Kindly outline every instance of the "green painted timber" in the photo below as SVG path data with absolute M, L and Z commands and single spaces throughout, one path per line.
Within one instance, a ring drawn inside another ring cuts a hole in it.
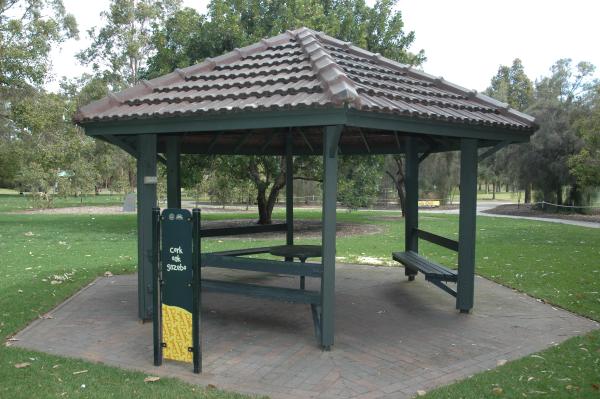
M 125 151 L 130 155 L 135 158 L 139 157 L 138 156 L 138 152 L 136 148 L 127 142 L 118 137 L 111 135 L 106 135 L 101 137 L 106 140 L 108 142 L 119 147 Z
M 336 243 L 336 210 L 338 166 L 338 146 L 343 126 L 337 126 L 328 126 L 324 129 L 323 146 L 323 174 L 322 253 L 323 275 L 321 281 L 321 291 L 322 301 L 320 322 L 321 332 L 321 345 L 327 351 L 334 344 L 335 300 L 335 265 Z
M 403 264 L 408 269 L 412 269 L 414 273 L 420 272 L 424 274 L 427 281 L 435 285 L 451 295 L 456 297 L 456 291 L 448 286 L 445 282 L 456 282 L 457 277 L 456 272 L 436 263 L 430 261 L 424 258 L 412 251 L 407 251 L 403 252 L 396 252 L 392 253 L 393 259 Z
M 247 258 L 223 255 L 202 254 L 202 267 L 209 267 L 231 269 L 290 275 L 302 275 L 314 277 L 321 277 L 323 268 L 322 264 L 316 263 L 304 263 L 285 261 Z
M 500 141 L 507 140 L 514 142 L 527 142 L 533 132 L 513 130 L 496 127 L 436 121 L 392 114 L 368 112 L 344 108 L 317 108 L 313 109 L 264 111 L 249 111 L 211 115 L 164 118 L 143 118 L 114 121 L 98 121 L 81 124 L 90 136 L 142 134 L 153 133 L 172 134 L 194 132 L 213 132 L 217 131 L 299 127 L 334 125 L 345 125 L 355 127 L 460 138 L 465 137 Z
M 254 248 L 246 248 L 235 250 L 229 250 L 216 252 L 208 253 L 208 255 L 235 256 L 239 256 L 259 254 L 268 253 L 271 251 L 272 247 L 256 247 Z
M 424 230 L 416 229 L 416 231 L 418 238 L 423 239 L 434 244 L 438 245 L 456 252 L 459 250 L 459 245 L 458 241 L 454 240 L 425 231 Z
M 202 370 L 201 323 L 201 241 L 200 237 L 201 215 L 200 209 L 192 209 L 192 216 L 193 221 L 192 230 L 192 262 L 193 274 L 192 278 L 193 296 L 192 327 L 192 335 L 193 369 L 194 373 L 200 373 Z
M 251 284 L 229 282 L 203 279 L 201 283 L 202 290 L 244 295 L 253 297 L 278 300 L 289 302 L 308 304 L 319 304 L 321 299 L 318 292 L 305 290 L 266 286 Z
M 287 227 L 286 236 L 286 245 L 293 245 L 294 241 L 294 222 L 293 207 L 294 209 L 293 198 L 294 193 L 293 186 L 293 137 L 291 129 L 288 129 L 286 137 L 286 214 L 286 223 Z
M 418 254 L 412 251 L 406 251 L 402 252 L 393 252 L 393 259 L 403 264 L 407 267 L 417 270 L 424 274 L 428 280 L 456 281 L 457 277 L 457 273 L 454 271 L 436 263 L 428 260 L 422 257 Z
M 159 241 L 160 233 L 160 208 L 153 208 L 152 213 L 152 240 L 154 244 L 153 256 L 152 260 L 153 272 L 152 280 L 153 280 L 152 300 L 153 304 L 153 313 L 152 317 L 153 325 L 153 344 L 154 366 L 161 366 L 163 358 L 162 349 L 162 329 L 160 313 L 161 306 L 160 293 L 160 282 L 161 278 L 159 253 L 160 245 Z
M 478 156 L 478 161 L 480 162 L 486 158 L 492 155 L 503 148 L 511 144 L 510 141 L 505 140 L 488 149 Z
M 167 161 L 167 206 L 170 208 L 181 208 L 181 194 L 180 159 L 181 152 L 180 137 L 178 136 L 168 136 L 167 139 L 166 149 Z
M 413 137 L 407 137 L 406 142 L 405 173 L 405 181 L 404 181 L 406 200 L 405 201 L 405 251 L 412 251 L 418 254 L 418 237 L 417 233 L 418 227 L 418 190 L 419 192 L 418 175 L 419 170 L 417 138 Z M 405 274 L 412 277 L 415 273 L 411 270 L 405 268 Z
M 476 218 L 477 174 L 478 153 L 477 155 L 477 140 L 471 139 L 462 139 L 461 146 L 460 177 L 460 201 L 459 234 L 458 269 L 457 292 L 456 308 L 465 314 L 473 308 L 474 296 L 475 260 Z
M 200 233 L 202 238 L 203 237 L 228 236 L 233 235 L 254 234 L 272 232 L 287 231 L 287 223 L 277 223 L 279 224 L 263 225 L 245 226 L 235 227 L 213 228 L 203 228 Z
M 138 135 L 137 184 L 137 199 L 138 203 L 137 212 L 138 242 L 138 310 L 139 318 L 143 320 L 151 320 L 153 312 L 153 304 L 152 299 L 153 283 L 152 279 L 153 273 L 152 262 L 155 243 L 152 240 L 153 229 L 152 222 L 152 210 L 157 203 L 156 186 L 155 179 L 157 175 L 157 154 L 156 149 L 157 141 L 156 134 Z

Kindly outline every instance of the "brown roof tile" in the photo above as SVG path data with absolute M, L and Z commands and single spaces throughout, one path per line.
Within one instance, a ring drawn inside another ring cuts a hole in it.
M 381 56 L 307 28 L 301 28 L 262 41 L 158 78 L 143 82 L 120 93 L 115 93 L 81 108 L 73 120 L 81 124 L 96 121 L 136 119 L 255 110 L 336 107 L 344 106 L 367 112 L 389 113 L 418 118 L 531 131 L 536 127 L 532 117 L 509 108 L 508 105 Z

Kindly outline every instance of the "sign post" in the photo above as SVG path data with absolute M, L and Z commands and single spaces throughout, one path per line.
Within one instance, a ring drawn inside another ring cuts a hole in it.
M 195 373 L 199 373 L 201 369 L 201 357 L 199 333 L 200 329 L 200 254 L 199 238 L 200 214 L 199 210 L 194 210 L 194 218 L 188 210 L 176 208 L 168 208 L 163 210 L 160 218 L 160 223 L 155 226 L 156 237 L 160 236 L 160 261 L 157 268 L 159 278 L 155 280 L 155 286 L 160 285 L 159 290 L 154 289 L 160 300 L 155 301 L 154 340 L 154 351 L 155 365 L 162 364 L 162 358 L 166 359 L 193 363 Z

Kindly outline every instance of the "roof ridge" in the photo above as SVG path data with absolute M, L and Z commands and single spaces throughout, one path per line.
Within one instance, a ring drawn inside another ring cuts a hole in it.
M 107 96 L 99 100 L 90 103 L 79 108 L 72 119 L 76 123 L 83 121 L 90 113 L 99 113 L 104 112 L 113 107 L 124 103 L 136 97 L 150 94 L 157 88 L 178 82 L 185 81 L 190 75 L 209 71 L 220 65 L 234 62 L 248 55 L 258 53 L 275 46 L 288 42 L 296 36 L 289 31 L 270 38 L 264 38 L 260 41 L 242 48 L 238 48 L 214 58 L 207 58 L 202 62 L 182 69 L 177 68 L 172 72 L 162 76 L 149 80 L 142 80 L 137 84 L 124 90 L 117 92 L 109 92 Z
M 324 87 L 326 93 L 335 104 L 352 104 L 357 108 L 361 108 L 361 100 L 354 82 L 337 63 L 331 56 L 328 51 L 324 49 L 314 31 L 308 28 L 304 27 L 289 33 L 294 35 L 300 44 L 301 47 L 308 57 L 314 71 Z
M 340 46 L 352 54 L 365 57 L 376 63 L 407 74 L 420 79 L 425 79 L 430 81 L 437 87 L 459 94 L 463 95 L 472 100 L 488 106 L 495 107 L 500 114 L 511 116 L 516 119 L 527 124 L 535 123 L 535 118 L 510 107 L 508 103 L 504 103 L 486 95 L 479 93 L 475 90 L 471 90 L 445 80 L 443 77 L 437 77 L 415 68 L 409 65 L 398 62 L 382 56 L 378 53 L 374 53 L 359 47 L 350 42 L 345 42 L 330 36 L 322 32 L 315 32 L 315 36 L 322 41 L 334 45 Z

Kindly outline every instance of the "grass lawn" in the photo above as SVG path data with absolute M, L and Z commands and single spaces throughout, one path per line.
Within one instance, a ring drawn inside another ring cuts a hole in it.
M 495 199 L 493 200 L 502 201 L 514 201 L 516 202 L 519 198 L 519 192 L 507 192 L 501 191 L 503 192 L 496 192 Z M 492 200 L 494 196 L 491 192 L 486 193 L 485 191 L 478 191 L 477 196 L 477 200 Z M 524 193 L 522 190 L 520 198 L 522 203 L 524 197 Z
M 90 194 L 77 197 L 62 197 L 53 195 L 50 208 L 58 208 L 84 206 L 101 206 L 122 205 L 123 201 L 123 195 L 116 195 L 106 194 L 96 195 Z M 30 194 L 20 195 L 12 190 L 4 189 L 0 189 L 0 212 L 6 212 L 32 209 L 40 207 L 31 199 Z
M 136 240 L 134 215 L 23 215 L 0 213 L 0 337 L 7 338 L 106 271 L 118 274 L 135 272 Z M 593 319 L 600 320 L 600 230 L 548 223 L 479 217 L 478 225 L 477 271 L 482 275 Z M 2 346 L 0 352 L 0 397 L 60 396 L 64 392 L 67 397 L 198 397 L 233 398 L 239 395 L 195 387 L 175 380 L 163 379 L 151 385 L 143 382 L 144 374 Z M 432 397 L 463 397 L 476 398 L 490 396 L 496 383 L 506 397 L 541 395 L 548 397 L 599 397 L 593 384 L 600 384 L 600 335 L 596 332 L 585 337 L 572 339 L 539 355 L 545 358 L 529 357 L 431 393 Z M 396 212 L 339 212 L 339 221 L 378 224 L 382 230 L 381 234 L 338 238 L 338 256 L 345 262 L 369 261 L 377 263 L 388 263 L 391 251 L 403 249 L 403 223 Z M 435 233 L 455 238 L 457 231 L 457 216 L 422 214 L 421 227 Z M 232 240 L 215 238 L 204 242 L 207 251 L 254 245 L 267 245 L 275 241 L 254 239 Z M 456 262 L 455 254 L 422 241 L 421 250 L 426 256 L 451 266 Z M 252 218 L 250 214 L 205 214 L 207 219 Z M 297 218 L 319 219 L 319 212 L 298 209 Z M 19 370 L 13 365 L 25 362 L 32 364 Z M 318 240 L 300 239 L 304 244 Z M 276 211 L 275 218 L 284 216 L 280 211 Z M 88 372 L 74 375 L 80 369 Z

